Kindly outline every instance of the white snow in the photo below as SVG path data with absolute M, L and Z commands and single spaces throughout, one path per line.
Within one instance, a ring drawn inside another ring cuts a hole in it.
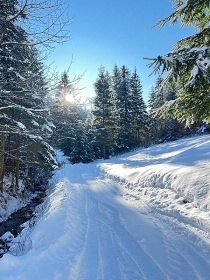
M 1 239 L 5 241 L 12 241 L 14 239 L 14 235 L 9 232 L 7 232 L 1 236 Z
M 24 124 L 20 122 L 17 121 L 16 123 L 21 129 L 25 130 L 26 128 Z
M 191 75 L 190 80 L 193 79 L 195 79 L 199 72 L 199 67 L 196 65 L 195 65 L 191 72 Z
M 180 6 L 180 3 L 178 7 L 178 4 L 175 8 L 175 9 L 177 12 L 182 10 L 188 5 L 188 1 L 183 2 Z
M 46 124 L 45 124 L 43 125 L 42 126 L 42 131 L 46 131 L 45 130 L 51 133 L 52 133 L 52 129 Z
M 16 72 L 15 71 L 15 75 L 19 78 L 21 78 L 19 79 L 25 81 L 25 79 L 20 73 Z
M 33 119 L 32 118 L 31 122 L 34 126 L 39 127 L 39 123 L 38 123 Z
M 28 200 L 26 200 L 20 199 L 19 195 L 13 196 L 12 196 L 9 191 L 11 188 L 12 177 L 5 176 L 4 179 L 4 189 L 3 193 L 0 194 L 0 223 L 8 219 L 12 213 L 23 207 L 29 203 L 32 198 L 33 197 L 29 197 Z M 19 183 L 19 192 L 21 193 L 22 189 L 23 191 L 24 185 L 22 184 L 22 180 L 20 180 Z
M 189 280 L 197 279 L 204 280 L 210 279 L 210 135 L 190 138 L 154 146 L 104 161 L 99 161 L 88 164 L 71 165 L 66 161 L 60 169 L 56 171 L 50 183 L 51 187 L 49 196 L 42 207 L 42 213 L 41 217 L 33 229 L 23 231 L 25 244 L 20 243 L 20 237 L 15 239 L 18 244 L 22 244 L 19 252 L 12 250 L 13 254 L 5 254 L 0 261 L 1 280 L 33 280 L 37 279 L 54 280 L 118 280 L 125 279 L 129 280 L 152 279 L 156 280 L 173 279 Z M 58 158 L 62 161 L 61 153 Z M 20 251 L 25 253 L 20 256 Z

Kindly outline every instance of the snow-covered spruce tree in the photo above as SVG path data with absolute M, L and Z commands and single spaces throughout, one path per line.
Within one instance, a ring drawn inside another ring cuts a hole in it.
M 89 136 L 89 129 L 87 123 L 84 121 L 78 120 L 78 121 L 75 127 L 74 134 L 74 142 L 72 146 L 72 150 L 70 154 L 70 159 L 73 164 L 76 163 L 83 162 L 81 163 L 86 163 L 90 162 L 94 160 L 94 154 L 92 145 L 91 140 Z
M 44 103 L 44 99 L 47 89 L 44 80 L 43 69 L 42 65 L 39 61 L 38 53 L 34 46 L 30 44 L 27 33 L 18 25 L 17 15 L 24 17 L 26 16 L 18 12 L 17 8 L 18 1 L 11 1 L 0 1 L 0 28 L 2 31 L 0 37 L 0 118 L 1 144 L 0 185 L 1 192 L 3 189 L 3 181 L 5 174 L 12 175 L 13 181 L 13 191 L 18 192 L 18 186 L 19 178 L 29 176 L 30 168 L 34 169 L 35 166 L 50 167 L 54 162 L 52 155 L 54 150 L 47 144 L 42 136 L 45 129 L 51 130 L 47 121 L 47 111 Z
M 101 152 L 101 156 L 105 159 L 109 157 L 111 151 L 114 145 L 114 134 L 115 126 L 112 113 L 113 105 L 112 95 L 111 78 L 108 72 L 102 67 L 99 70 L 99 74 L 97 79 L 94 85 L 95 89 L 96 96 L 94 102 L 94 108 L 92 112 L 93 116 L 93 128 L 95 132 L 95 140 L 99 146 Z
M 195 122 L 201 121 L 210 122 L 210 38 L 210 11 L 209 0 L 174 0 L 174 12 L 166 18 L 158 22 L 157 26 L 162 27 L 168 22 L 174 24 L 180 21 L 182 25 L 191 25 L 196 28 L 196 33 L 177 42 L 172 51 L 164 56 L 157 56 L 149 66 L 154 68 L 153 72 L 157 73 L 161 71 L 161 73 L 168 73 L 163 83 L 163 87 L 169 83 L 175 85 L 177 89 L 176 97 L 174 101 L 169 101 L 161 108 L 160 112 L 163 116 L 168 117 L 172 116 L 183 122 L 186 122 L 188 126 Z
M 121 85 L 122 79 L 122 75 L 121 70 L 116 64 L 113 69 L 111 77 L 112 89 L 112 115 L 113 121 L 115 124 L 115 128 L 113 131 L 114 146 L 114 150 L 117 154 L 117 140 L 120 130 L 120 118 L 118 102 L 118 98 L 120 95 Z
M 122 152 L 128 151 L 132 146 L 132 140 L 131 125 L 132 121 L 131 106 L 132 103 L 131 98 L 130 76 L 130 72 L 128 68 L 122 65 L 121 70 L 121 80 L 117 94 L 117 97 L 116 106 L 119 118 L 118 121 L 119 132 L 116 140 L 117 144 L 116 151 L 117 153 Z
M 145 102 L 144 103 L 143 96 L 143 92 L 141 82 L 136 70 L 135 68 L 134 72 L 131 77 L 130 81 L 131 95 L 130 99 L 131 105 L 130 103 L 131 119 L 131 130 L 133 137 L 133 143 L 134 147 L 136 147 L 142 144 L 148 145 L 148 141 L 147 137 L 148 131 L 147 132 L 148 120 L 148 115 Z

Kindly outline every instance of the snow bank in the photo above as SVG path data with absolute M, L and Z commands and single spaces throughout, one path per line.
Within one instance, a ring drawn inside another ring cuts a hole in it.
M 0 223 L 8 219 L 12 213 L 25 206 L 28 204 L 31 198 L 31 195 L 29 198 L 29 195 L 26 191 L 26 197 L 28 194 L 28 199 L 26 200 L 20 199 L 17 195 L 16 197 L 11 195 L 9 191 L 11 188 L 11 184 L 12 180 L 10 177 L 6 177 L 5 175 L 4 182 L 4 189 L 3 193 L 0 193 Z M 19 191 L 21 192 L 24 188 L 24 187 L 21 180 L 18 182 L 20 183 L 19 187 L 20 187 Z
M 205 135 L 191 138 L 183 139 L 173 142 L 153 146 L 146 149 L 141 149 L 131 153 L 119 157 L 101 164 L 101 168 L 108 176 L 116 181 L 120 181 L 121 185 L 125 192 L 132 196 L 141 198 L 154 211 L 179 218 L 183 221 L 203 228 L 207 227 L 210 231 L 209 225 L 210 215 L 210 135 Z

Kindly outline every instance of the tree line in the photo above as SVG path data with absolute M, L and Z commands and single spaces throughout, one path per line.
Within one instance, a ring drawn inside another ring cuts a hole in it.
M 201 123 L 194 124 L 194 127 L 187 128 L 184 123 L 180 122 L 174 118 L 165 119 L 157 113 L 165 102 L 171 102 L 175 99 L 176 89 L 171 86 L 160 91 L 163 78 L 158 77 L 149 95 L 148 104 L 144 101 L 142 84 L 136 69 L 132 72 L 124 65 L 120 67 L 115 65 L 111 74 L 103 67 L 100 67 L 98 75 L 94 84 L 95 94 L 93 101 L 91 110 L 86 110 L 80 106 L 80 104 L 74 101 L 75 95 L 74 83 L 70 79 L 66 70 L 62 73 L 56 90 L 52 108 L 53 121 L 55 128 L 51 136 L 50 141 L 51 145 L 60 149 L 67 155 L 72 163 L 87 163 L 100 158 L 107 159 L 112 156 L 127 152 L 140 147 L 146 147 L 152 144 L 168 141 L 172 141 L 184 136 L 189 135 L 197 131 Z M 69 95 L 73 97 L 67 100 Z

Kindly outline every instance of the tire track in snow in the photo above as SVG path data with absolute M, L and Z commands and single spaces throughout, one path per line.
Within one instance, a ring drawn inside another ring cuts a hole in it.
M 148 279 L 152 275 L 155 277 L 159 276 L 160 279 L 166 279 L 165 275 L 153 260 L 151 257 L 146 255 L 136 240 L 134 240 L 131 234 L 126 230 L 116 209 L 110 205 L 98 201 L 89 195 L 89 205 L 88 210 L 91 223 L 90 229 L 91 228 L 89 240 L 91 240 L 91 236 L 99 239 L 95 244 L 100 244 L 95 250 L 98 249 L 98 259 L 100 255 L 100 263 L 97 259 L 97 263 L 101 265 L 98 271 L 102 272 L 104 279 Z M 86 261 L 84 262 L 90 271 L 90 264 L 88 254 L 85 254 Z M 94 248 L 93 241 L 89 241 L 89 252 L 94 250 Z M 99 274 L 97 278 L 91 277 L 88 279 L 103 279 Z M 80 278 L 84 280 L 89 278 Z
M 193 247 L 191 243 L 186 238 L 186 236 L 182 239 L 183 236 L 173 232 L 172 225 L 173 221 L 169 224 L 165 224 L 164 222 L 157 218 L 154 212 L 146 205 L 147 210 L 146 217 L 150 219 L 154 225 L 154 226 L 159 232 L 156 234 L 159 235 L 157 242 L 163 242 L 164 247 L 159 246 L 156 250 L 154 249 L 156 245 L 154 242 L 155 232 L 151 232 L 151 238 L 147 238 L 147 231 L 144 239 L 148 242 L 152 244 L 152 247 L 150 244 L 150 250 L 141 244 L 144 251 L 145 256 L 144 257 L 148 256 L 154 262 L 152 266 L 159 267 L 160 270 L 164 271 L 163 275 L 159 279 L 181 279 L 179 280 L 188 279 L 204 279 L 208 280 L 210 272 L 210 264 L 207 257 L 205 260 L 203 254 L 200 254 L 199 250 Z M 112 209 L 109 205 L 103 204 L 105 214 L 109 219 L 113 219 L 110 209 Z M 120 240 L 125 240 L 125 238 L 122 238 L 122 234 L 120 232 Z M 129 227 L 126 227 L 127 232 L 133 233 L 129 231 Z M 139 232 L 140 236 L 142 233 L 142 228 Z M 209 271 L 208 275 L 206 275 L 206 271 Z M 150 280 L 151 272 L 148 277 Z M 116 186 L 116 182 L 112 184 Z M 126 244 L 124 241 L 122 245 Z M 158 255 L 160 251 L 160 258 Z M 103 184 L 107 185 L 107 182 Z M 154 279 L 157 279 L 156 275 Z M 111 184 L 111 181 L 108 182 Z M 136 239 L 136 236 L 133 238 Z M 134 256 L 135 254 L 131 254 Z
M 118 214 L 114 211 L 100 203 L 98 203 L 98 209 L 101 216 L 100 223 L 101 221 L 101 232 L 100 237 L 101 257 L 103 260 L 103 266 L 101 270 L 103 271 L 104 279 L 146 279 L 145 275 L 140 266 L 135 263 L 130 257 L 119 241 L 119 238 L 116 232 L 116 228 L 119 228 Z M 97 279 L 101 279 L 100 277 Z
M 169 228 L 170 225 L 163 225 L 160 221 L 155 218 L 155 223 L 159 229 L 160 227 L 164 235 L 164 239 L 166 244 L 166 250 L 169 254 L 169 265 L 170 269 L 169 272 L 172 273 L 171 278 L 175 280 L 179 279 L 182 280 L 183 278 L 183 271 L 185 271 L 185 278 L 194 280 L 195 279 L 208 280 L 210 273 L 210 263 L 208 259 L 206 259 L 187 241 L 186 236 L 181 236 L 175 232 L 172 228 Z M 209 271 L 208 275 L 205 271 Z M 173 270 L 175 272 L 173 275 Z
M 80 265 L 79 266 L 78 277 L 74 279 L 78 279 L 83 280 L 88 279 L 97 279 L 98 270 L 99 262 L 98 236 L 98 227 L 93 215 L 91 215 L 92 211 L 94 210 L 94 206 L 90 199 L 90 195 L 88 190 L 87 189 L 83 191 L 86 193 L 85 214 L 87 226 L 85 234 L 85 240 L 81 255 L 79 261 Z
M 88 191 L 83 189 L 86 197 L 84 212 L 80 212 L 81 216 L 85 219 L 85 229 L 83 238 L 80 240 L 76 239 L 77 243 L 81 245 L 82 243 L 82 248 L 78 252 L 75 250 L 76 255 L 75 259 L 70 275 L 72 275 L 70 279 L 77 280 L 116 279 L 116 280 L 131 279 L 147 279 L 138 264 L 132 259 L 119 240 L 121 232 L 115 234 L 115 226 L 119 227 L 120 221 L 115 209 L 108 208 L 95 200 Z M 80 232 L 79 224 L 74 225 Z M 109 215 L 102 210 L 102 208 L 109 212 Z M 75 215 L 79 215 L 76 209 L 75 211 Z M 72 218 L 72 210 L 70 215 Z M 75 246 L 74 242 L 71 246 Z
M 168 233 L 163 227 L 162 222 L 167 219 L 170 221 L 165 224 L 166 226 L 173 227 L 182 240 L 182 242 L 178 249 L 174 247 L 172 241 L 171 241 L 170 245 L 173 250 L 173 256 L 177 255 L 180 260 L 179 263 L 180 266 L 178 270 L 177 265 L 172 265 L 174 258 L 169 256 L 170 260 L 169 264 L 171 268 L 170 272 L 170 276 L 173 279 L 177 279 L 177 272 L 179 269 L 182 276 L 178 279 L 183 279 L 183 272 L 187 269 L 185 269 L 183 264 L 184 262 L 189 271 L 185 273 L 186 275 L 190 274 L 191 279 L 209 279 L 210 269 L 209 254 L 205 254 L 207 255 L 206 259 L 199 251 L 199 243 L 203 243 L 201 248 L 204 249 L 205 242 L 201 237 L 202 235 L 206 237 L 206 241 L 209 239 L 209 232 L 207 231 L 205 232 L 203 228 L 199 228 L 198 223 L 194 224 L 193 222 L 191 225 L 189 220 L 183 219 L 187 224 L 182 223 L 184 222 L 178 222 L 177 216 L 179 217 L 177 214 L 173 216 L 171 212 L 161 211 L 158 207 L 155 209 L 143 201 L 140 197 L 140 193 L 137 195 L 133 195 L 132 191 L 134 187 L 131 184 L 123 182 L 127 192 L 122 195 L 126 201 L 130 201 L 135 200 L 134 204 L 140 209 L 139 211 L 151 217 L 153 221 L 157 226 L 157 228 L 162 228 L 163 234 L 165 231 L 165 238 L 171 237 L 174 235 L 170 229 Z M 107 176 L 116 183 L 121 185 L 120 181 L 115 177 Z M 186 239 L 189 234 L 190 236 L 189 240 Z M 206 275 L 205 271 L 209 271 L 208 275 Z M 159 220 L 159 223 L 154 222 Z M 207 248 L 209 248 L 206 242 Z M 186 249 L 184 251 L 182 247 Z M 144 207 L 140 206 L 144 205 Z M 172 271 L 176 271 L 173 273 Z
M 156 228 L 161 230 L 163 236 L 162 240 L 164 240 L 165 255 L 166 257 L 165 262 L 168 264 L 164 266 L 164 261 L 161 265 L 163 270 L 164 269 L 170 280 L 175 279 L 173 280 L 181 279 L 179 280 L 188 279 L 195 279 L 208 280 L 210 273 L 210 262 L 201 255 L 199 251 L 195 249 L 192 245 L 186 238 L 187 231 L 184 235 L 183 233 L 186 229 L 184 224 L 184 229 L 182 229 L 182 235 L 176 230 L 181 226 L 177 224 L 179 222 L 175 219 L 170 217 L 170 222 L 166 223 L 165 222 L 162 215 L 158 213 L 155 213 L 149 209 L 148 205 L 144 204 L 146 203 L 139 198 L 138 199 L 148 209 L 147 217 L 150 217 Z M 151 258 L 155 258 L 151 255 L 155 253 L 152 249 L 150 254 Z M 209 274 L 207 276 L 204 272 L 209 270 Z M 144 253 L 148 253 L 147 248 Z
M 126 206 L 117 202 L 116 198 L 125 200 L 112 190 L 107 195 L 107 191 L 103 192 L 108 188 L 107 184 L 113 184 L 116 188 L 116 183 L 100 180 L 100 187 L 104 191 L 99 195 L 89 188 L 88 183 L 74 187 L 70 182 L 69 189 L 70 194 L 68 200 L 68 204 L 66 215 L 66 232 L 69 236 L 67 246 L 69 246 L 66 255 L 61 257 L 60 261 L 66 262 L 66 266 L 63 272 L 57 271 L 57 276 L 52 279 L 59 280 L 145 280 L 154 279 L 169 280 L 198 279 L 207 280 L 208 276 L 203 272 L 208 270 L 208 262 L 204 260 L 196 251 L 191 248 L 186 240 L 178 240 L 178 238 L 173 232 L 169 225 L 158 219 L 148 207 L 145 207 L 145 215 L 139 213 L 139 216 L 131 217 L 135 213 L 131 211 Z M 138 222 L 141 225 L 137 231 L 129 227 Z M 143 216 L 152 223 L 148 224 L 141 220 Z M 68 274 L 69 278 L 61 277 Z M 97 178 L 94 178 L 95 184 L 97 184 Z M 131 221 L 127 221 L 128 216 Z

